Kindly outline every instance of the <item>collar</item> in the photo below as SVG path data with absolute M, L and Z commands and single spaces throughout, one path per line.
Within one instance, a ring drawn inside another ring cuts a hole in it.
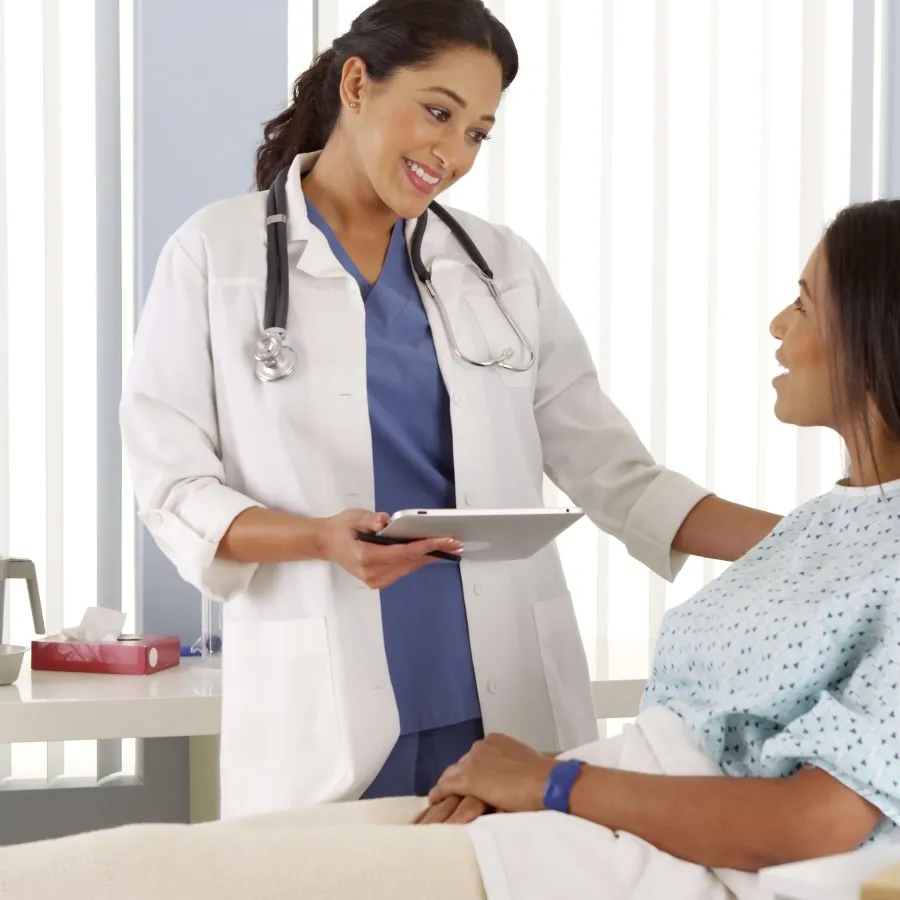
M 332 276 L 344 273 L 344 269 L 334 256 L 323 234 L 310 223 L 301 181 L 302 177 L 311 170 L 322 151 L 315 151 L 296 156 L 290 165 L 285 185 L 288 221 L 287 230 L 289 244 L 302 243 L 296 267 L 315 276 Z M 459 249 L 446 226 L 435 215 L 430 214 L 422 245 L 422 256 L 426 263 L 437 262 L 447 255 L 452 258 L 458 255 Z M 418 219 L 406 220 L 405 235 L 408 248 Z
M 312 227 L 309 221 L 301 180 L 313 167 L 322 151 L 316 151 L 309 153 L 297 155 L 290 165 L 285 186 L 288 218 L 287 224 L 288 242 L 305 241 L 309 239 Z
M 324 235 L 310 223 L 301 182 L 302 177 L 312 169 L 321 152 L 317 151 L 309 153 L 298 154 L 290 164 L 285 186 L 285 193 L 287 208 L 287 235 L 290 255 L 297 254 L 296 268 L 309 274 L 314 277 L 339 277 L 347 274 L 344 268 L 333 254 Z

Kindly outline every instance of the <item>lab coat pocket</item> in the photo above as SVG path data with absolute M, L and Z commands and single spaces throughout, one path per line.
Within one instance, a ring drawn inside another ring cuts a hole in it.
M 496 366 L 486 370 L 486 374 L 499 378 L 509 387 L 528 387 L 533 386 L 537 363 L 537 307 L 531 282 L 519 280 L 496 285 L 500 296 L 499 305 L 485 284 L 478 279 L 467 278 L 463 286 L 463 297 L 474 321 L 473 330 L 480 338 L 476 341 L 481 359 L 498 357 L 505 352 L 510 353 L 509 364 L 523 368 L 534 353 L 533 364 L 523 371 L 515 371 Z M 517 333 L 517 327 L 529 346 L 525 346 Z
M 589 670 L 570 595 L 565 594 L 554 598 L 534 603 L 533 612 L 542 664 L 560 750 L 566 750 L 597 739 L 597 722 L 593 707 Z
M 334 691 L 327 619 L 321 616 L 283 620 L 231 620 L 226 622 L 223 692 L 222 777 L 242 813 L 311 804 L 336 795 L 336 783 L 347 779 L 348 761 Z M 249 785 L 250 794 L 244 795 L 244 784 Z

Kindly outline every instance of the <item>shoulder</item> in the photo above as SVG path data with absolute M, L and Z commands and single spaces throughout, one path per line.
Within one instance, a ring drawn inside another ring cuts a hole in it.
M 857 492 L 838 488 L 815 497 L 802 504 L 782 520 L 775 533 L 810 529 L 826 530 L 844 534 L 852 534 L 858 531 L 871 531 L 871 539 L 881 538 L 892 540 L 900 539 L 900 492 L 883 493 L 875 489 Z
M 200 270 L 208 277 L 224 265 L 235 266 L 247 257 L 248 248 L 264 249 L 265 223 L 265 193 L 253 192 L 213 202 L 195 212 L 181 224 L 167 242 L 167 249 L 171 252 L 182 253 Z
M 830 507 L 830 496 L 827 492 L 816 496 L 804 502 L 785 515 L 772 531 L 771 537 L 778 538 L 804 530 L 810 526 L 817 517 L 825 513 Z
M 451 215 L 467 234 L 495 274 L 496 280 L 501 283 L 514 276 L 520 277 L 529 272 L 535 262 L 540 262 L 536 253 L 524 238 L 508 226 L 493 223 L 469 212 L 453 207 L 441 204 L 446 211 Z M 429 228 L 434 224 L 429 219 Z
M 253 233 L 264 227 L 266 193 L 255 191 L 213 202 L 199 209 L 182 224 L 179 233 L 204 235 L 207 239 L 216 240 L 227 239 L 236 232 Z
M 900 589 L 900 495 L 859 495 L 835 489 L 805 502 L 783 519 L 772 532 L 750 555 L 764 560 L 777 553 L 786 554 L 795 560 L 803 560 L 802 569 L 808 577 L 826 581 L 839 580 L 847 597 L 857 591 L 867 595 L 875 586 L 895 597 Z

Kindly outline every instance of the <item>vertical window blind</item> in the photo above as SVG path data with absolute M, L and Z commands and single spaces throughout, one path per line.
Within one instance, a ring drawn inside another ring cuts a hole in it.
M 132 329 L 131 198 L 131 3 L 109 0 L 1 0 L 0 5 L 0 353 L 0 554 L 34 559 L 49 633 L 79 622 L 87 606 L 118 606 L 128 614 L 126 628 L 134 626 L 133 502 L 130 487 L 123 481 L 117 415 L 123 361 L 130 350 Z M 92 783 L 120 771 L 134 773 L 134 741 L 0 745 L 0 786 Z M 34 631 L 23 584 L 9 583 L 3 632 L 6 641 L 28 645 Z

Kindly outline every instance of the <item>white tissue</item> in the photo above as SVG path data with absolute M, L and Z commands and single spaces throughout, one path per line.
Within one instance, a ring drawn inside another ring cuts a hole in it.
M 94 607 L 86 610 L 80 624 L 76 628 L 63 628 L 63 633 L 68 639 L 88 643 L 104 642 L 117 640 L 125 623 L 126 613 L 106 608 Z

